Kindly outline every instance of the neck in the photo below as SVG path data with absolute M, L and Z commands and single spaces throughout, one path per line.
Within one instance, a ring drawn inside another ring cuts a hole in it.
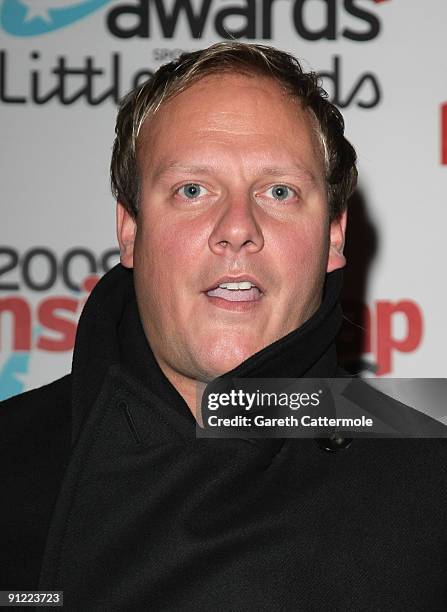
M 173 369 L 157 357 L 154 352 L 154 356 L 162 372 L 184 400 L 197 422 L 200 418 L 200 414 L 198 398 L 198 394 L 205 388 L 206 384 L 197 380 L 188 377 Z

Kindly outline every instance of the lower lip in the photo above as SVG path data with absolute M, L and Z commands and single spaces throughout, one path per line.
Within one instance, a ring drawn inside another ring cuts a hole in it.
M 205 292 L 205 296 L 209 302 L 213 305 L 217 307 L 228 311 L 239 312 L 251 312 L 257 308 L 262 301 L 262 294 L 258 300 L 244 301 L 230 301 L 220 297 L 208 296 Z

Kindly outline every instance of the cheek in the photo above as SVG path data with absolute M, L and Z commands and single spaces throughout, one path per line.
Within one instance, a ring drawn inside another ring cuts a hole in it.
M 278 316 L 282 317 L 286 333 L 300 325 L 312 315 L 321 300 L 321 291 L 324 281 L 326 271 L 328 251 L 328 241 L 325 230 L 324 219 L 321 224 L 311 223 L 300 224 L 300 232 L 284 232 L 278 245 L 278 253 L 277 268 L 282 271 L 281 280 L 282 309 L 278 309 Z
M 175 310 L 180 298 L 185 297 L 185 289 L 188 285 L 188 281 L 200 263 L 200 254 L 205 252 L 197 236 L 197 232 L 190 221 L 184 224 L 172 223 L 167 216 L 163 218 L 152 218 L 147 215 L 137 232 L 135 247 L 135 271 L 139 279 L 140 286 L 144 286 L 147 298 L 153 303 L 162 304 L 164 310 Z
M 318 223 L 314 220 L 300 223 L 297 227 L 282 228 L 282 232 L 273 237 L 272 242 L 276 255 L 280 270 L 283 270 L 286 277 L 297 276 L 301 279 L 307 275 L 313 273 L 321 268 L 325 269 L 328 249 L 328 239 L 325 219 L 323 218 Z

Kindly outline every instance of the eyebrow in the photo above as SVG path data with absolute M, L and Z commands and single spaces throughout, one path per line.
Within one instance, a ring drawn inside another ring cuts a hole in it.
M 291 166 L 266 166 L 262 168 L 261 173 L 272 176 L 281 176 L 289 174 L 301 176 L 305 179 L 314 184 L 317 182 L 316 178 L 312 172 L 307 168 L 301 165 L 295 165 Z
M 317 182 L 315 175 L 308 169 L 302 165 L 296 164 L 298 165 L 286 166 L 265 166 L 260 169 L 258 173 L 260 175 L 276 176 L 277 177 L 287 175 L 297 175 L 315 185 Z M 163 175 L 168 174 L 172 171 L 179 171 L 186 174 L 204 173 L 209 174 L 215 174 L 216 170 L 213 166 L 200 164 L 188 165 L 175 161 L 173 161 L 165 165 L 159 166 L 154 173 L 154 177 L 156 180 L 160 179 Z
M 202 165 L 185 165 L 179 162 L 173 161 L 168 164 L 159 166 L 154 173 L 154 177 L 157 179 L 173 170 L 181 171 L 187 174 L 192 174 L 197 172 L 201 172 L 212 173 L 213 171 L 212 166 Z

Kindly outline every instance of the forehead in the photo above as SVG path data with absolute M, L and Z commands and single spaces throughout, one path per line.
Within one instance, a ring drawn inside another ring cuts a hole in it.
M 273 78 L 250 75 L 225 73 L 205 77 L 160 106 L 156 114 L 145 121 L 140 132 L 138 144 L 138 156 L 140 168 L 147 172 L 168 165 L 175 165 L 176 160 L 197 163 L 205 161 L 225 164 L 226 160 L 238 160 L 248 170 L 253 164 L 270 165 L 298 164 L 313 174 L 315 179 L 324 181 L 324 168 L 322 151 L 316 132 L 315 120 L 309 111 L 303 109 L 299 101 L 286 92 Z

